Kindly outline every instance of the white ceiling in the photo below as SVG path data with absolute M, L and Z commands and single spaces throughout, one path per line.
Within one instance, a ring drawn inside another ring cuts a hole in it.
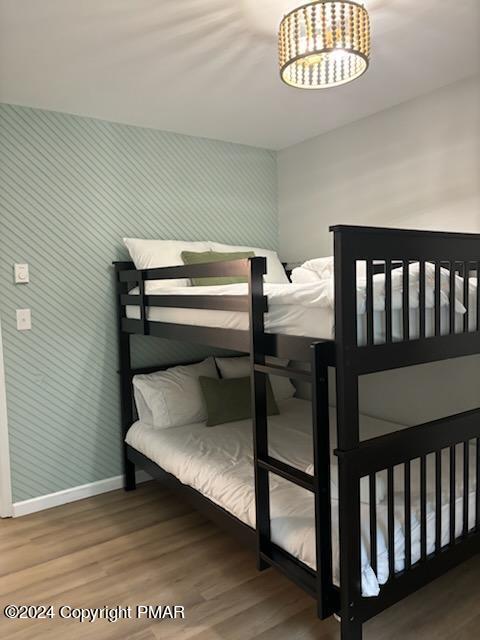
M 70 113 L 276 149 L 288 146 L 478 72 L 480 63 L 480 0 L 365 0 L 371 14 L 373 33 L 373 54 L 371 68 L 361 79 L 340 88 L 310 92 L 287 87 L 279 80 L 276 60 L 277 50 L 275 31 L 284 12 L 302 1 L 279 0 L 0 0 L 0 101 Z

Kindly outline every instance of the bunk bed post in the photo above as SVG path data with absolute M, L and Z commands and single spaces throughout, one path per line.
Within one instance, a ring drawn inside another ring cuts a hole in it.
M 334 229 L 336 367 L 337 427 L 337 436 L 339 455 L 339 530 L 340 556 L 340 601 L 341 635 L 342 640 L 362 640 L 362 624 L 358 612 L 362 592 L 361 573 L 360 479 L 356 477 L 349 462 L 350 456 L 359 446 L 358 374 L 352 367 L 350 360 L 350 353 L 357 345 L 356 258 L 348 231 L 340 229 Z
M 265 460 L 268 456 L 267 412 L 266 389 L 266 374 L 256 370 L 254 365 L 265 365 L 264 322 L 263 276 L 266 272 L 266 259 L 262 257 L 249 258 L 250 266 L 248 278 L 249 308 L 251 385 L 254 464 L 257 552 L 257 568 L 262 571 L 270 566 L 261 555 L 267 553 L 270 541 L 270 511 L 269 478 L 268 471 L 258 465 L 258 459 Z
M 316 548 L 317 611 L 320 619 L 325 619 L 335 611 L 331 600 L 332 578 L 331 492 L 330 463 L 330 445 L 328 383 L 328 368 L 322 350 L 324 343 L 315 342 L 311 347 L 312 394 L 313 450 L 315 489 L 315 526 Z
M 121 303 L 121 294 L 128 294 L 128 283 L 119 281 L 119 273 L 122 267 L 122 263 L 114 263 L 115 267 L 116 288 L 117 296 L 118 333 L 119 345 L 119 366 L 121 410 L 122 446 L 122 455 L 124 475 L 124 487 L 127 492 L 136 489 L 136 485 L 135 464 L 128 459 L 127 450 L 127 446 L 124 440 L 125 436 L 133 421 L 133 408 L 132 385 L 130 341 L 130 335 L 122 330 L 122 319 L 124 316 L 124 308 Z

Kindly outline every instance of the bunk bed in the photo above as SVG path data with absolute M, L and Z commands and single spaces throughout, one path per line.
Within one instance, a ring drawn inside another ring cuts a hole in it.
M 132 263 L 114 263 L 117 287 L 122 426 L 126 490 L 135 489 L 135 468 L 142 468 L 182 494 L 207 515 L 256 550 L 258 568 L 276 567 L 316 599 L 319 617 L 340 616 L 342 640 L 361 640 L 364 622 L 480 551 L 480 408 L 366 439 L 360 439 L 359 377 L 366 374 L 480 353 L 480 295 L 476 295 L 480 274 L 480 235 L 406 230 L 339 225 L 331 227 L 334 237 L 334 293 L 332 310 L 334 331 L 327 335 L 320 329 L 314 337 L 275 333 L 264 323 L 270 307 L 264 288 L 265 258 L 257 257 L 226 262 L 137 270 Z M 251 373 L 255 515 L 255 529 L 181 480 L 124 441 L 135 418 L 132 377 L 162 368 L 134 369 L 131 364 L 130 337 L 134 333 L 202 344 L 249 354 Z M 308 473 L 270 454 L 267 424 L 267 374 L 309 381 L 312 391 L 313 474 Z M 307 564 L 272 541 L 269 482 L 271 474 L 313 494 L 315 564 Z M 153 280 L 246 275 L 248 284 L 245 295 L 199 295 L 196 290 L 182 295 L 149 286 Z M 370 565 L 377 574 L 379 518 L 385 518 L 385 545 L 388 551 L 388 573 L 376 596 L 367 598 L 362 591 L 362 556 L 368 552 Z M 220 321 L 178 323 L 179 315 L 155 315 L 154 310 L 207 310 L 242 314 L 236 328 L 223 328 Z M 338 462 L 338 495 L 332 512 L 331 477 L 331 410 L 328 405 L 328 367 L 336 367 L 336 447 L 334 453 Z M 309 369 L 272 364 L 267 356 L 310 363 Z M 386 477 L 385 504 L 380 510 L 377 497 L 379 473 Z M 334 538 L 339 561 L 339 579 L 334 579 L 332 528 L 338 526 Z M 379 313 L 377 290 L 380 275 L 383 291 L 383 309 Z M 403 550 L 399 551 L 397 537 L 399 516 L 402 521 Z M 356 273 L 362 268 L 365 284 L 360 291 Z M 413 502 L 418 503 L 418 524 L 412 516 Z M 368 489 L 368 504 L 360 497 L 366 482 Z M 418 290 L 411 288 L 412 274 L 417 274 Z M 359 312 L 359 295 L 364 298 Z

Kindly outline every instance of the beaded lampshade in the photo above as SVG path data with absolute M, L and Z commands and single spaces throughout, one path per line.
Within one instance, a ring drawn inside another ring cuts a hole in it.
M 350 0 L 320 0 L 301 6 L 284 16 L 279 28 L 279 58 L 281 79 L 287 84 L 297 88 L 314 89 L 333 87 L 347 83 L 361 76 L 368 69 L 371 42 L 369 14 L 363 6 Z

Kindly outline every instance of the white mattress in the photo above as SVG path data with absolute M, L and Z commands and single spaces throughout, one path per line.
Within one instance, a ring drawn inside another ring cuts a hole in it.
M 264 315 L 266 332 L 329 339 L 333 338 L 334 330 L 334 320 L 332 311 L 325 307 L 308 307 L 292 305 L 274 305 L 270 304 L 268 313 Z M 149 321 L 239 330 L 249 330 L 248 312 L 232 311 L 155 307 L 148 307 L 146 316 Z M 140 311 L 138 306 L 126 306 L 126 313 L 128 318 L 136 319 L 140 318 Z M 190 295 L 205 295 L 205 292 L 194 291 L 201 287 L 188 287 Z
M 275 333 L 325 339 L 334 339 L 334 309 L 330 285 L 326 283 L 306 283 L 308 284 L 265 285 L 265 293 L 269 300 L 269 310 L 265 317 L 265 328 L 268 333 Z M 147 307 L 146 316 L 149 321 L 218 328 L 248 330 L 249 326 L 248 312 L 157 307 Z M 246 285 L 239 284 L 218 286 L 184 287 L 167 287 L 148 282 L 147 293 L 153 295 L 243 295 L 247 294 Z M 374 312 L 374 342 L 378 344 L 385 342 L 385 312 L 378 310 Z M 392 313 L 392 337 L 394 341 L 403 340 L 402 308 L 393 308 Z M 418 304 L 412 295 L 410 313 L 410 339 L 419 338 L 419 317 Z M 366 345 L 366 314 L 361 312 L 357 314 L 358 337 L 359 345 Z M 476 295 L 471 294 L 469 302 L 470 313 L 469 318 L 470 331 L 476 329 Z M 426 308 L 426 337 L 434 335 L 434 312 L 432 308 Z M 441 334 L 449 333 L 449 308 L 445 304 L 441 309 Z M 140 310 L 138 306 L 128 305 L 126 309 L 127 318 L 140 319 Z M 456 313 L 456 331 L 460 333 L 463 329 L 463 313 Z M 137 294 L 137 288 L 130 293 Z
M 255 528 L 255 508 L 252 451 L 252 429 L 250 419 L 208 428 L 203 423 L 161 430 L 137 421 L 127 433 L 126 442 L 178 478 L 181 482 L 194 488 L 250 526 Z M 271 474 L 271 521 L 272 541 L 309 566 L 315 568 L 314 504 L 312 493 Z M 305 471 L 312 462 L 311 407 L 309 402 L 297 398 L 279 402 L 280 415 L 269 417 L 269 439 L 271 455 Z M 389 575 L 387 541 L 387 508 L 385 503 L 379 503 L 377 510 L 377 539 L 378 551 L 376 576 L 369 563 L 369 504 L 361 503 L 362 529 L 362 587 L 364 596 L 376 596 Z M 402 501 L 401 478 L 396 475 L 395 482 L 399 489 L 395 504 L 395 541 L 396 571 L 402 571 L 404 564 L 404 513 Z M 362 440 L 405 427 L 361 415 L 361 428 Z M 418 497 L 413 490 L 412 499 L 412 562 L 420 558 L 420 507 Z M 433 552 L 435 535 L 434 483 L 429 472 L 427 534 L 427 552 Z M 332 533 L 334 581 L 339 584 L 338 535 L 338 501 L 332 498 Z M 449 515 L 448 496 L 445 494 L 442 515 L 442 544 L 447 544 L 449 537 Z M 471 464 L 470 495 L 470 527 L 474 526 L 475 513 L 474 464 Z M 457 535 L 461 534 L 462 501 L 461 491 L 457 491 Z M 330 409 L 332 448 L 336 440 L 336 410 Z M 336 471 L 336 460 L 332 455 L 332 477 Z M 461 451 L 457 467 L 461 475 Z M 448 470 L 448 464 L 443 464 L 444 471 Z M 448 476 L 444 481 L 444 487 L 448 482 Z

